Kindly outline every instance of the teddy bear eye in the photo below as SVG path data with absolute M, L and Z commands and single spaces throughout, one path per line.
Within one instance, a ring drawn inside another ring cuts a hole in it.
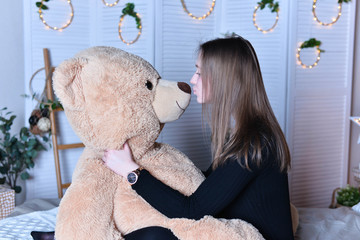
M 152 81 L 151 83 L 148 79 L 146 83 L 147 84 L 145 84 L 148 89 L 151 90 L 153 89 L 153 86 Z

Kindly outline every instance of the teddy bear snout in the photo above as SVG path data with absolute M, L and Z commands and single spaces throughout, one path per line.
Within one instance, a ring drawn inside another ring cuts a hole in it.
M 186 93 L 191 94 L 191 88 L 187 83 L 183 82 L 178 82 L 177 84 L 180 90 L 181 90 Z

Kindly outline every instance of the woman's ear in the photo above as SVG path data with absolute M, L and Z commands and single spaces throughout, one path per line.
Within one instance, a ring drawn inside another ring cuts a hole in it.
M 84 105 L 84 101 L 82 72 L 84 67 L 89 61 L 85 58 L 82 57 L 72 58 L 73 59 L 66 60 L 59 65 L 55 70 L 53 77 L 53 88 L 56 95 L 64 107 L 65 108 L 73 110 L 80 110 Z

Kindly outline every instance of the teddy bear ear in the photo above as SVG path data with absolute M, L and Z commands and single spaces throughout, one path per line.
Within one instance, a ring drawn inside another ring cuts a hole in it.
M 71 58 L 73 59 L 66 60 L 56 67 L 53 76 L 53 88 L 56 95 L 64 107 L 65 109 L 78 110 L 82 108 L 84 101 L 83 85 L 81 76 L 84 66 L 88 63 L 88 59 L 83 57 Z

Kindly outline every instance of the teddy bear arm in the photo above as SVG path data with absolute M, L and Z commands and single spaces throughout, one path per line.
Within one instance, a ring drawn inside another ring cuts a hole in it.
M 109 191 L 101 190 L 98 185 L 83 181 L 73 182 L 67 191 L 59 206 L 59 212 L 57 217 L 56 230 L 55 229 L 56 239 L 60 240 L 65 239 L 76 239 L 83 240 L 81 239 L 108 240 L 118 240 L 123 239 L 120 233 L 115 226 L 113 218 L 113 194 Z M 102 195 L 98 193 L 102 191 Z

